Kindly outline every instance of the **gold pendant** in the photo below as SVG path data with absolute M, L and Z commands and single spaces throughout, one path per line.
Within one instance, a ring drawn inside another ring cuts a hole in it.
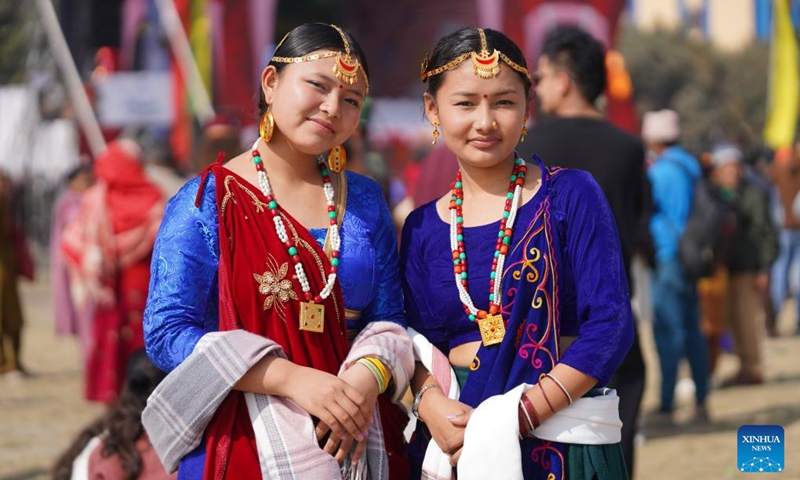
M 499 51 L 495 49 L 491 55 L 489 54 L 487 50 L 482 50 L 480 55 L 473 51 L 471 55 L 473 63 L 473 70 L 475 74 L 481 78 L 486 79 L 492 78 L 498 75 L 500 71 L 499 58 Z
M 310 302 L 300 302 L 300 323 L 299 327 L 301 331 L 307 331 L 311 332 L 322 333 L 324 329 L 324 305 Z
M 357 81 L 357 74 L 360 64 L 358 60 L 351 57 L 351 55 L 347 51 L 343 57 L 340 51 L 336 58 L 336 61 L 333 67 L 333 72 L 337 78 L 347 85 L 354 85 Z
M 496 344 L 501 343 L 505 334 L 505 328 L 503 319 L 500 314 L 495 314 L 493 315 L 487 315 L 484 319 L 478 320 L 478 324 L 484 346 L 490 346 Z

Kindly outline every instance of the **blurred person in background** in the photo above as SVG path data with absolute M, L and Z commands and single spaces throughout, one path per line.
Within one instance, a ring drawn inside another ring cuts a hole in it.
M 730 204 L 736 216 L 736 225 L 732 238 L 728 240 L 729 247 L 724 258 L 724 265 L 728 273 L 727 306 L 728 325 L 733 337 L 735 350 L 740 362 L 739 371 L 734 377 L 725 381 L 722 385 L 751 385 L 764 383 L 763 344 L 765 330 L 763 302 L 760 295 L 767 291 L 769 284 L 769 269 L 778 255 L 778 245 L 777 232 L 770 215 L 768 198 L 763 190 L 754 182 L 745 180 L 742 170 L 742 152 L 736 147 L 727 143 L 716 146 L 711 153 L 713 169 L 710 177 L 721 198 Z
M 531 131 L 518 150 L 526 159 L 537 153 L 547 165 L 584 170 L 592 174 L 605 194 L 615 218 L 622 248 L 622 255 L 632 296 L 634 288 L 631 271 L 631 263 L 639 226 L 648 204 L 644 163 L 644 148 L 640 139 L 631 135 L 607 121 L 596 107 L 596 101 L 606 88 L 605 52 L 602 44 L 586 32 L 577 27 L 563 26 L 557 28 L 547 35 L 534 77 L 537 101 L 544 116 Z M 645 366 L 638 338 L 638 331 L 635 327 L 633 345 L 607 386 L 616 389 L 620 399 L 620 415 L 623 422 L 621 441 L 629 477 L 633 478 L 634 464 L 634 439 L 638 422 L 639 409 L 645 386 Z
M 410 341 L 406 334 L 394 228 L 380 187 L 373 180 L 346 170 L 341 144 L 356 130 L 369 86 L 369 70 L 363 51 L 351 34 L 332 24 L 306 23 L 291 30 L 279 44 L 259 80 L 260 134 L 251 148 L 223 163 L 221 158 L 188 183 L 170 202 L 156 243 L 152 282 L 145 315 L 147 352 L 158 367 L 170 373 L 151 397 L 142 419 L 154 446 L 177 445 L 159 452 L 168 470 L 178 469 L 180 479 L 219 478 L 407 478 L 408 468 L 403 430 L 409 419 L 406 410 L 396 404 L 406 391 L 413 366 Z
M 18 280 L 21 274 L 21 261 L 24 238 L 17 224 L 12 205 L 12 197 L 13 185 L 10 178 L 0 170 L 0 374 L 7 378 L 17 377 L 25 373 L 21 363 L 21 347 L 23 319 L 18 289 Z
M 652 187 L 653 210 L 650 221 L 650 232 L 655 248 L 655 268 L 652 274 L 652 291 L 654 314 L 653 333 L 659 359 L 661 375 L 660 402 L 657 413 L 647 421 L 653 426 L 671 426 L 679 363 L 684 357 L 688 360 L 695 385 L 696 418 L 708 420 L 706 403 L 709 387 L 709 364 L 707 340 L 700 330 L 698 296 L 695 281 L 687 275 L 679 257 L 679 240 L 685 229 L 692 208 L 695 182 L 701 178 L 702 172 L 699 162 L 678 144 L 680 130 L 678 114 L 671 110 L 650 111 L 643 116 L 642 137 L 648 150 L 647 155 L 654 161 L 646 173 Z
M 144 346 L 142 319 L 150 276 L 150 261 L 156 234 L 163 216 L 164 202 L 162 191 L 147 178 L 142 161 L 142 149 L 131 139 L 122 139 L 110 143 L 107 148 L 97 159 L 94 166 L 95 184 L 84 192 L 78 215 L 65 227 L 62 238 L 62 247 L 70 274 L 70 282 L 76 308 L 93 308 L 92 341 L 85 371 L 85 396 L 88 400 L 109 403 L 115 400 L 125 381 L 125 367 L 132 352 Z
M 201 172 L 215 162 L 220 153 L 224 153 L 226 159 L 231 159 L 240 153 L 242 148 L 241 135 L 241 130 L 237 121 L 226 115 L 218 114 L 206 125 L 203 131 L 199 146 L 197 160 L 194 166 L 195 172 Z
M 731 206 L 721 198 L 721 191 L 707 178 L 714 169 L 714 159 L 711 152 L 704 152 L 698 157 L 704 174 L 704 182 L 713 186 L 706 190 L 716 203 L 724 205 L 724 219 L 720 225 L 721 238 L 714 253 L 715 261 L 715 267 L 712 274 L 697 279 L 698 300 L 701 330 L 707 340 L 709 357 L 709 376 L 713 379 L 722 351 L 732 351 L 732 342 L 728 328 L 729 320 L 729 273 L 724 260 L 728 258 L 731 241 L 736 234 L 737 223 L 735 212 Z
M 146 405 L 148 397 L 166 375 L 154 366 L 145 353 L 143 348 L 132 353 L 127 366 L 125 385 L 119 396 L 104 415 L 93 422 L 77 435 L 71 446 L 58 459 L 53 469 L 53 480 L 89 479 L 94 480 L 167 480 L 176 478 L 175 474 L 171 475 L 166 472 L 149 440 L 141 421 L 141 414 Z
M 382 154 L 372 148 L 369 138 L 368 124 L 372 106 L 371 98 L 367 97 L 364 102 L 358 127 L 344 144 L 347 155 L 347 170 L 366 176 L 377 182 L 381 186 L 385 200 L 389 203 L 389 174 L 387 162 Z
M 800 207 L 800 172 L 800 142 L 793 147 L 785 147 L 777 150 L 772 163 L 769 168 L 769 176 L 774 186 L 773 195 L 773 218 L 778 228 L 779 254 L 771 269 L 770 294 L 773 318 L 768 323 L 770 333 L 777 334 L 774 317 L 779 315 L 788 296 L 794 287 L 795 310 L 794 315 L 800 320 L 800 291 L 798 279 L 792 279 L 790 275 L 800 258 Z M 796 333 L 800 334 L 800 328 L 796 328 Z
M 143 146 L 143 161 L 145 172 L 149 180 L 161 190 L 164 199 L 168 199 L 175 195 L 188 179 L 177 169 L 173 161 L 170 148 L 167 141 L 160 142 L 152 140 Z
M 83 194 L 91 185 L 93 181 L 92 167 L 87 164 L 81 164 L 70 171 L 66 177 L 66 186 L 55 201 L 51 218 L 50 239 L 50 274 L 55 320 L 55 333 L 59 336 L 71 335 L 78 338 L 83 363 L 87 360 L 91 346 L 92 308 L 80 309 L 74 305 L 70 286 L 68 269 L 64 259 L 61 246 L 62 234 L 67 225 L 73 221 L 78 214 Z

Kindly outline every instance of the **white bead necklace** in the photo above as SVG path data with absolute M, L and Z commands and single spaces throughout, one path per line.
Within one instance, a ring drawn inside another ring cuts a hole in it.
M 467 289 L 467 258 L 463 240 L 463 219 L 462 214 L 463 194 L 460 170 L 453 187 L 450 205 L 450 244 L 453 255 L 454 273 L 459 297 L 470 320 L 478 324 L 484 345 L 488 346 L 501 342 L 505 332 L 504 321 L 500 312 L 502 296 L 502 275 L 520 202 L 526 174 L 526 165 L 518 156 L 515 160 L 504 212 L 500 224 L 496 249 L 494 255 L 490 280 L 490 308 L 488 312 L 477 308 Z
M 323 178 L 323 191 L 326 199 L 328 215 L 330 222 L 329 233 L 331 250 L 330 267 L 324 287 L 318 295 L 312 295 L 310 285 L 299 256 L 297 248 L 293 240 L 289 237 L 272 190 L 270 183 L 258 150 L 259 139 L 253 144 L 252 151 L 253 160 L 257 170 L 258 184 L 260 190 L 266 199 L 277 234 L 292 259 L 296 277 L 300 283 L 302 291 L 306 301 L 301 303 L 300 330 L 322 332 L 324 324 L 324 308 L 321 302 L 328 298 L 332 292 L 337 278 L 341 241 L 334 198 L 335 194 L 330 177 L 330 173 L 323 155 L 317 156 L 317 163 Z

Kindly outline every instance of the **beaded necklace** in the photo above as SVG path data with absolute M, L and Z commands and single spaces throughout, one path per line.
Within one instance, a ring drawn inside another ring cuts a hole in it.
M 463 187 L 461 170 L 458 172 L 453 188 L 449 206 L 450 214 L 450 240 L 456 284 L 462 304 L 470 320 L 478 324 L 484 346 L 490 346 L 501 342 L 505 334 L 505 325 L 500 311 L 502 296 L 501 288 L 503 267 L 510 243 L 517 212 L 526 175 L 527 167 L 521 158 L 516 156 L 500 226 L 490 276 L 489 311 L 477 309 L 468 291 L 467 260 L 463 237 Z
M 323 179 L 323 190 L 325 195 L 330 223 L 329 229 L 331 250 L 330 257 L 330 266 L 325 284 L 321 292 L 316 296 L 312 294 L 310 286 L 298 253 L 297 247 L 293 240 L 289 237 L 272 191 L 258 148 L 259 139 L 254 144 L 251 151 L 257 172 L 259 188 L 267 200 L 267 206 L 270 211 L 277 234 L 292 259 L 296 277 L 300 283 L 305 300 L 300 305 L 300 330 L 316 332 L 322 332 L 324 328 L 324 306 L 321 302 L 328 298 L 332 292 L 336 281 L 339 261 L 339 253 L 341 242 L 334 199 L 334 191 L 326 162 L 322 155 L 317 156 L 317 164 Z

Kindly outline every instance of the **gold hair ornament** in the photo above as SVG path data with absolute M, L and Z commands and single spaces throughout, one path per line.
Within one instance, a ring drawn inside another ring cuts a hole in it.
M 343 42 L 345 51 L 330 51 L 298 57 L 279 57 L 273 56 L 270 62 L 285 63 L 302 63 L 327 58 L 336 57 L 336 61 L 333 68 L 333 72 L 336 77 L 345 84 L 352 85 L 357 83 L 358 79 L 357 75 L 360 70 L 365 82 L 366 94 L 369 94 L 369 82 L 366 72 L 356 56 L 352 55 L 350 45 L 346 36 L 340 27 L 333 25 L 329 25 L 333 28 L 340 34 Z M 279 43 L 275 50 L 277 51 L 288 36 L 288 33 Z
M 530 79 L 531 75 L 527 69 L 513 61 L 506 55 L 496 49 L 490 54 L 488 50 L 487 41 L 483 28 L 478 28 L 481 44 L 481 52 L 474 51 L 462 54 L 438 68 L 428 71 L 429 59 L 427 53 L 422 63 L 420 76 L 423 83 L 429 78 L 441 73 L 455 68 L 468 58 L 471 57 L 473 64 L 473 72 L 478 76 L 485 79 L 493 78 L 498 75 L 500 71 L 499 64 L 500 60 L 516 71 L 523 74 Z

